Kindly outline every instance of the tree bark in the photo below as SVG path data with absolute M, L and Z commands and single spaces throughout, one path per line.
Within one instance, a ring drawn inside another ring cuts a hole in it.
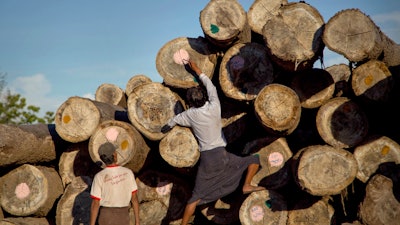
M 9 213 L 16 216 L 26 216 L 33 215 L 41 217 L 42 216 L 46 216 L 53 207 L 56 200 L 63 192 L 63 187 L 62 182 L 56 170 L 49 167 L 28 165 L 30 164 L 24 164 L 8 173 L 0 178 L 1 198 L 0 200 L 2 208 Z
M 400 44 L 395 43 L 394 41 L 387 36 L 385 34 L 381 33 L 383 37 L 384 45 L 383 53 L 384 51 L 384 56 L 382 59 L 383 62 L 389 67 L 396 67 L 400 66 Z
M 150 224 L 154 225 L 161 224 L 168 224 L 168 222 L 177 220 L 181 218 L 187 201 L 191 195 L 191 190 L 185 181 L 166 173 L 148 170 L 136 178 L 139 191 L 138 192 L 138 197 L 140 205 L 140 214 L 141 224 Z
M 51 133 L 48 125 L 44 124 L 24 125 L 12 125 L 0 124 L 0 167 L 15 165 L 21 165 L 25 163 L 40 163 L 52 161 L 56 159 L 56 147 L 53 138 L 54 134 Z
M 70 184 L 66 187 L 64 192 L 57 204 L 56 209 L 56 224 L 59 225 L 89 224 L 90 218 L 90 209 L 92 201 L 90 197 L 90 190 L 92 182 L 92 178 L 85 176 L 80 177 L 75 177 Z
M 92 160 L 89 153 L 88 146 L 88 141 L 73 144 L 69 147 L 67 151 L 63 152 L 60 157 L 58 163 L 58 172 L 65 188 L 69 184 L 77 177 L 83 176 L 94 177 L 95 174 L 101 170 L 101 167 L 95 164 Z
M 0 225 L 51 225 L 47 219 L 43 217 L 10 217 L 6 218 L 2 219 L 4 220 L 0 220 Z

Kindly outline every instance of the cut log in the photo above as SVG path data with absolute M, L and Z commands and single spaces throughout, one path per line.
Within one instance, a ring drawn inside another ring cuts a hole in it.
M 160 83 L 154 82 L 153 83 L 145 84 L 135 88 L 128 98 L 128 115 L 131 122 L 139 132 L 149 139 L 155 141 L 161 140 L 166 134 L 161 133 L 161 127 L 165 125 L 172 117 L 184 111 L 185 107 L 184 102 L 180 96 Z
M 51 133 L 48 125 L 44 124 L 24 125 L 12 125 L 0 124 L 0 167 L 3 167 L 13 165 L 21 165 L 27 163 L 40 163 L 52 161 L 56 159 L 56 147 L 53 139 L 53 135 L 57 135 Z
M 352 72 L 349 66 L 345 64 L 336 64 L 331 66 L 330 66 L 325 69 L 332 77 L 335 83 L 335 91 L 334 95 L 335 97 L 348 96 L 351 87 L 348 83 L 349 79 L 350 81 L 350 76 Z
M 57 110 L 55 117 L 56 132 L 65 140 L 74 143 L 81 142 L 89 139 L 99 124 L 103 121 L 113 119 L 125 121 L 129 121 L 126 114 L 126 109 L 122 108 L 122 107 L 85 98 L 76 96 L 73 96 L 66 100 Z
M 89 224 L 90 218 L 90 209 L 92 201 L 90 197 L 90 190 L 92 179 L 86 176 L 76 177 L 66 188 L 63 195 L 60 199 L 57 204 L 56 211 L 56 224 L 59 225 Z
M 88 146 L 89 146 L 89 153 L 91 158 L 94 163 L 102 162 L 98 153 L 98 150 L 101 145 L 105 143 L 111 143 L 117 147 L 117 164 L 121 166 L 125 166 L 131 169 L 136 174 L 143 166 L 146 160 L 148 154 L 150 150 L 142 136 L 131 124 L 121 121 L 112 120 L 108 120 L 101 123 L 90 138 Z M 101 167 L 105 167 L 105 163 L 102 163 Z
M 358 165 L 357 178 L 363 182 L 366 183 L 370 177 L 376 172 L 381 164 L 388 162 L 394 162 L 400 165 L 400 145 L 396 142 L 390 138 L 385 136 L 374 136 L 367 139 L 362 143 L 355 148 L 353 153 Z
M 98 165 L 94 164 L 90 156 L 88 148 L 88 142 L 80 142 L 73 145 L 69 147 L 67 151 L 63 152 L 60 157 L 58 163 L 58 172 L 60 176 L 64 186 L 65 187 L 75 179 L 75 177 L 85 176 L 94 177 L 95 174 L 101 170 L 101 169 Z
M 332 223 L 334 212 L 334 208 L 328 203 L 328 199 L 326 198 L 321 199 L 310 205 L 310 198 L 305 198 L 299 202 L 295 204 L 294 209 L 296 210 L 290 210 L 288 214 L 288 225 L 313 225 L 330 224 L 334 224 Z
M 263 28 L 267 21 L 268 21 L 273 17 L 278 16 L 279 12 L 279 8 L 283 5 L 288 4 L 288 0 L 255 0 L 250 7 L 247 13 L 247 17 L 249 25 L 251 28 L 251 30 L 258 34 L 262 35 L 262 32 Z
M 240 104 L 236 101 L 223 95 L 220 95 L 221 113 L 221 117 L 222 129 L 226 140 L 228 144 L 232 143 L 242 138 L 248 134 L 249 129 L 252 129 L 254 124 L 258 122 L 251 121 L 254 113 L 250 113 L 250 108 L 254 107 L 246 102 L 240 102 L 244 104 Z
M 356 176 L 357 172 L 357 162 L 352 154 L 345 150 L 326 145 L 313 145 L 301 149 L 294 157 L 293 172 L 296 183 L 305 191 L 312 195 L 319 196 L 333 195 L 340 194 L 342 190 L 352 183 Z
M 333 79 L 331 75 L 326 71 L 322 69 L 313 68 L 309 70 L 305 70 L 295 74 L 290 85 L 291 88 L 296 92 L 299 97 L 301 104 L 302 108 L 318 108 L 332 98 L 335 90 L 335 84 Z
M 318 132 L 323 140 L 328 144 L 334 147 L 341 148 L 348 148 L 353 147 L 360 143 L 365 138 L 368 133 L 368 120 L 365 113 L 358 105 L 358 104 L 349 98 L 345 97 L 337 97 L 331 99 L 319 108 L 316 118 L 316 123 Z
M 382 54 L 384 47 L 384 43 L 380 29 L 376 26 L 369 16 L 366 15 L 358 9 L 347 9 L 339 12 L 329 19 L 325 26 L 325 29 L 323 33 L 323 38 L 324 42 L 329 49 L 346 57 L 349 61 L 354 62 L 369 61 L 367 60 L 377 59 Z
M 318 10 L 308 4 L 299 2 L 294 2 L 282 6 L 279 10 L 279 15 L 273 17 L 265 23 L 262 33 L 267 47 L 272 60 L 282 67 L 284 69 L 288 71 L 298 71 L 312 67 L 314 63 L 322 54 L 325 45 L 322 40 L 324 21 Z
M 275 78 L 273 71 L 273 66 L 267 54 L 267 49 L 263 45 L 255 43 L 245 43 L 247 44 L 238 43 L 229 48 L 223 56 L 219 72 L 219 82 L 222 90 L 226 96 L 239 101 L 249 101 L 254 100 L 260 91 L 267 85 L 272 83 Z
M 397 188 L 397 194 L 398 192 L 398 186 L 396 187 L 393 186 L 393 181 L 385 176 L 379 174 L 372 177 L 368 183 L 366 189 L 366 194 L 364 199 L 362 203 L 360 204 L 359 213 L 361 219 L 364 224 L 383 225 L 398 225 L 400 220 L 400 200 L 394 196 L 395 188 Z
M 290 171 L 286 165 L 286 162 L 291 158 L 293 154 L 288 145 L 285 137 L 277 138 L 269 138 L 264 138 L 255 140 L 247 143 L 244 150 L 245 153 L 250 152 L 259 156 L 261 165 L 260 169 L 255 175 L 252 180 L 252 184 L 262 186 L 268 189 L 277 189 L 287 184 L 291 178 Z
M 79 152 L 79 150 L 75 150 L 77 151 L 66 152 L 62 153 L 60 157 L 59 164 L 59 174 L 62 180 L 63 184 L 64 188 L 65 187 L 70 183 L 71 183 L 74 178 L 76 177 L 74 173 L 74 162 L 76 157 Z M 84 167 L 85 169 L 87 168 L 85 167 Z
M 237 0 L 212 0 L 214 1 L 209 1 L 207 5 L 201 10 L 200 15 L 200 24 L 204 34 L 207 39 L 216 46 L 225 49 L 237 43 L 246 43 L 251 41 L 251 30 L 249 25 L 248 25 L 246 12 Z
M 100 102 L 109 103 L 109 104 L 121 106 L 121 107 L 126 108 L 127 104 L 126 102 L 127 100 L 126 95 L 124 90 L 118 86 L 114 84 L 107 83 L 103 83 L 96 89 L 95 96 L 95 100 Z
M 51 224 L 46 218 L 42 217 L 8 217 L 1 220 L 0 221 L 0 225 L 51 225 Z
M 217 60 L 216 54 L 207 40 L 201 37 L 197 38 L 180 37 L 172 40 L 163 45 L 156 57 L 156 67 L 165 84 L 172 87 L 181 88 L 186 88 L 193 87 L 197 85 L 193 77 L 183 64 L 188 58 L 192 59 L 205 74 L 211 78 L 213 76 Z
M 357 221 L 350 222 L 352 223 L 347 222 L 340 224 L 343 225 L 363 225 L 361 222 L 356 220 Z
M 275 83 L 266 86 L 262 89 L 258 95 L 255 100 L 254 105 L 256 116 L 260 123 L 265 127 L 268 132 L 278 134 L 287 135 L 293 132 L 297 126 L 300 120 L 301 112 L 301 104 L 298 96 L 294 90 L 284 85 Z
M 287 203 L 282 196 L 278 193 L 274 191 L 262 190 L 264 191 L 253 192 L 245 199 L 240 208 L 239 215 L 240 221 L 242 225 L 286 225 L 287 223 L 288 212 L 287 209 Z
M 142 74 L 139 74 L 132 76 L 128 81 L 125 88 L 125 93 L 128 97 L 131 92 L 132 94 L 132 90 L 137 87 L 143 84 L 151 83 L 153 81 L 147 76 Z
M 370 60 L 354 69 L 351 82 L 353 91 L 356 96 L 359 96 L 368 101 L 375 102 L 387 102 L 389 99 L 391 91 L 394 86 L 394 81 L 391 73 L 386 65 L 382 61 L 374 60 Z
M 140 206 L 140 216 L 141 224 L 168 224 L 169 221 L 174 221 L 182 218 L 183 212 L 187 202 L 191 195 L 191 190 L 185 181 L 170 174 L 151 170 L 146 170 L 145 172 L 136 178 L 136 180 L 138 187 L 138 198 Z
M 295 152 L 302 148 L 306 147 L 310 145 L 321 144 L 325 144 L 325 143 L 319 134 L 316 125 L 316 117 L 318 109 L 307 109 L 303 108 L 301 114 L 301 118 L 299 124 L 292 134 L 286 137 L 289 145 L 291 149 Z
M 229 118 L 223 118 L 222 121 L 222 129 L 227 143 L 232 143 L 239 139 L 245 134 L 249 131 L 246 129 L 249 129 L 251 124 L 248 124 L 250 115 L 246 112 L 242 112 L 242 113 L 235 115 L 234 115 Z
M 382 34 L 382 38 L 384 43 L 384 47 L 383 52 L 384 52 L 384 56 L 382 59 L 383 62 L 389 67 L 395 67 L 400 66 L 400 44 L 395 43 L 395 42 L 385 35 L 386 34 L 380 33 Z
M 24 216 L 33 215 L 41 217 L 42 216 L 46 216 L 53 207 L 55 202 L 63 192 L 63 187 L 62 182 L 56 170 L 49 167 L 28 165 L 30 164 L 25 164 L 15 169 L 0 178 L 1 207 L 6 211 L 12 215 L 19 216 Z
M 191 167 L 195 166 L 200 156 L 199 147 L 197 141 L 195 137 L 190 129 L 185 127 L 175 126 L 159 143 L 159 151 L 162 158 L 170 165 L 174 167 L 180 168 Z

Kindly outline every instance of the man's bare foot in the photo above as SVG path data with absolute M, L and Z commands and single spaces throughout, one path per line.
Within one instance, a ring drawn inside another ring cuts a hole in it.
M 249 184 L 246 184 L 244 185 L 242 190 L 244 194 L 247 194 L 258 191 L 267 190 L 263 187 L 259 186 L 253 186 Z

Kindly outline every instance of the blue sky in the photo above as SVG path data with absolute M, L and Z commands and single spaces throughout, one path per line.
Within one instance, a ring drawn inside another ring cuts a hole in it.
M 60 105 L 71 96 L 94 97 L 97 87 L 104 83 L 112 83 L 124 89 L 128 80 L 134 75 L 143 74 L 158 82 L 163 82 L 156 69 L 156 56 L 161 47 L 173 39 L 180 37 L 194 37 L 203 36 L 199 20 L 200 11 L 206 6 L 208 0 L 117 0 L 36 0 L 32 1 L 12 0 L 0 0 L 0 73 L 6 73 L 7 88 L 18 93 L 27 98 L 28 104 L 40 106 L 41 112 L 50 111 L 55 112 Z M 326 22 L 336 13 L 344 9 L 357 8 L 371 17 L 386 35 L 396 42 L 400 44 L 400 0 L 308 0 L 307 2 L 318 10 Z M 325 49 L 325 66 L 347 61 L 342 56 Z M 254 0 L 238 0 L 247 12 Z

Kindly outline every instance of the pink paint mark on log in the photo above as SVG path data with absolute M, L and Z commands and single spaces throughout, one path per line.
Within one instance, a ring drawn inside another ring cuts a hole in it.
M 15 193 L 17 198 L 19 199 L 23 199 L 29 196 L 30 192 L 30 190 L 29 186 L 25 183 L 21 183 L 17 185 L 15 189 Z
M 157 189 L 156 187 L 156 193 L 157 191 L 158 195 L 162 196 L 166 196 L 166 195 L 170 194 L 172 189 L 173 183 L 164 182 L 160 182 L 158 185 Z
M 111 129 L 108 129 L 106 133 L 106 137 L 109 142 L 112 142 L 116 141 L 117 138 L 119 134 L 118 130 L 114 128 L 109 128 Z
M 269 161 L 271 166 L 273 167 L 277 167 L 283 164 L 284 161 L 283 156 L 281 153 L 277 152 L 274 152 L 270 154 L 268 158 Z
M 188 63 L 190 59 L 189 53 L 185 50 L 184 49 L 180 49 L 174 53 L 173 58 L 173 59 L 176 64 L 183 65 Z
M 252 220 L 252 221 L 256 222 L 260 222 L 263 218 L 265 213 L 264 212 L 263 208 L 261 206 L 257 205 L 253 206 L 250 210 L 250 216 Z

